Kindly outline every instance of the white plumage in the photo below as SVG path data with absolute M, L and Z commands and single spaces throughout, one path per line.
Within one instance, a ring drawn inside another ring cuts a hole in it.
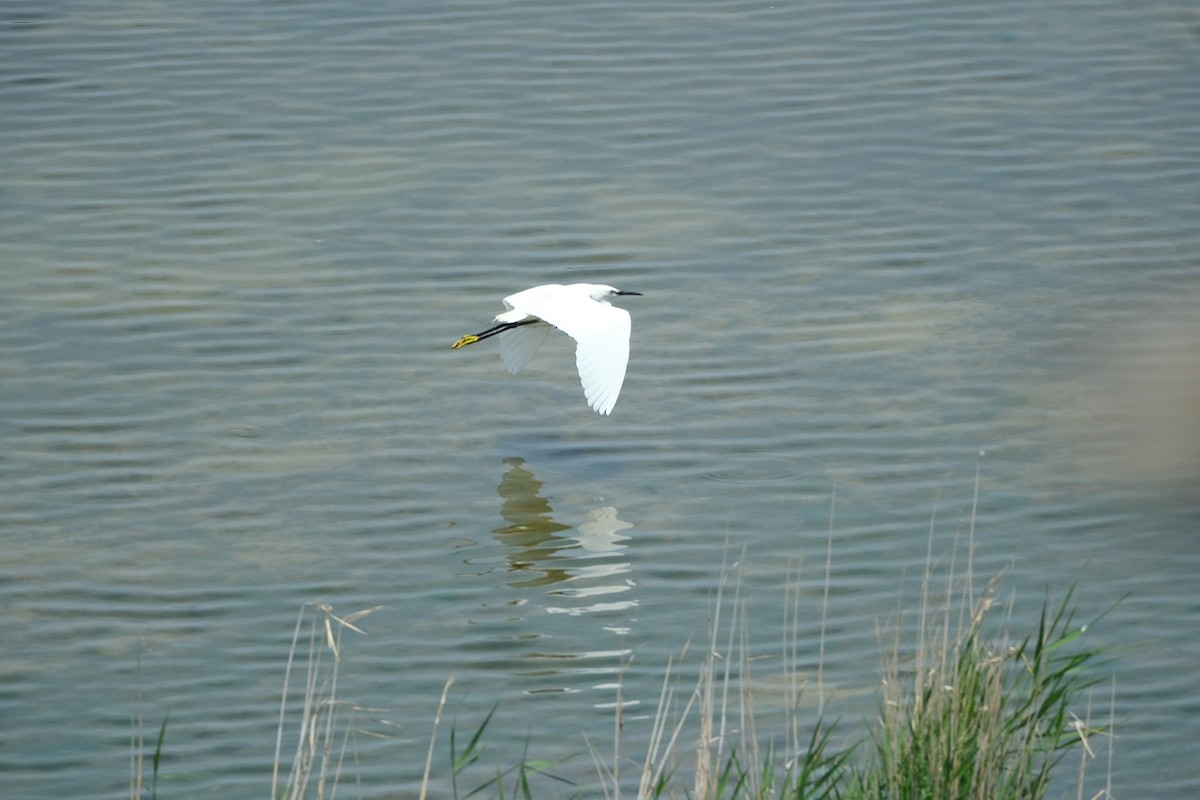
M 465 336 L 453 345 L 455 349 L 501 333 L 507 333 L 501 340 L 501 359 L 510 373 L 517 374 L 530 360 L 540 347 L 552 326 L 571 336 L 577 343 L 576 362 L 585 396 L 591 408 L 606 416 L 613 409 L 622 387 L 628 362 L 631 321 L 629 313 L 610 304 L 609 299 L 614 296 L 641 294 L 637 292 L 620 291 L 610 286 L 593 284 L 551 284 L 531 288 L 504 298 L 505 311 L 495 317 L 497 325 L 479 334 Z

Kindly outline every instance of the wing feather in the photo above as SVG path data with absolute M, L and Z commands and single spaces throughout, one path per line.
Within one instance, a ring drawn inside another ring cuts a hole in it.
M 516 375 L 534 356 L 545 340 L 551 328 L 548 324 L 532 324 L 513 328 L 500 336 L 500 352 L 502 360 L 506 368 L 511 374 Z
M 582 386 L 590 406 L 600 414 L 609 414 L 614 407 L 622 387 L 628 363 L 630 320 L 628 313 L 621 309 L 612 309 L 624 316 L 604 336 L 578 342 L 576 358 Z

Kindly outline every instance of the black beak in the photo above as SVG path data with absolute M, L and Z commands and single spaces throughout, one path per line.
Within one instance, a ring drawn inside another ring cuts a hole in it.
M 619 296 L 630 296 L 628 295 L 637 296 L 643 296 L 643 293 L 639 292 L 631 291 L 616 291 L 615 294 Z

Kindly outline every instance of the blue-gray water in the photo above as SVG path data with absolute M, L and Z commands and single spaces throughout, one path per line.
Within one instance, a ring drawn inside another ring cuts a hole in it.
M 1107 716 L 1116 675 L 1115 797 L 1196 797 L 1200 452 L 1200 18 L 1187 3 L 698 2 L 198 3 L 7 3 L 0 14 L 0 600 L 0 780 L 5 798 L 128 796 L 131 718 L 142 713 L 150 739 L 169 713 L 160 797 L 266 797 L 286 658 L 300 605 L 325 601 L 341 614 L 383 605 L 343 639 L 339 695 L 354 704 L 352 750 L 363 797 L 409 795 L 418 782 L 442 683 L 456 672 L 435 764 L 442 782 L 449 720 L 468 732 L 498 703 L 489 763 L 504 764 L 526 735 L 539 758 L 610 747 L 617 682 L 630 709 L 622 749 L 640 758 L 667 660 L 706 632 L 723 557 L 746 551 L 741 578 L 762 680 L 780 675 L 787 578 L 801 576 L 798 668 L 816 664 L 827 531 L 833 532 L 824 680 L 846 689 L 847 731 L 872 708 L 882 622 L 914 597 L 932 526 L 939 565 L 964 557 L 977 469 L 976 583 L 1002 570 L 1019 631 L 1076 579 L 1081 620 L 1125 599 L 1084 637 L 1111 657 L 1092 714 Z M 596 281 L 646 293 L 624 301 L 635 322 L 627 384 L 611 418 L 586 409 L 567 340 L 550 340 L 523 377 L 508 377 L 491 342 L 451 352 L 456 337 L 485 328 L 504 295 L 543 282 Z M 1104 789 L 1108 741 L 1099 739 L 1083 797 Z M 585 785 L 596 774 L 586 754 L 558 770 Z

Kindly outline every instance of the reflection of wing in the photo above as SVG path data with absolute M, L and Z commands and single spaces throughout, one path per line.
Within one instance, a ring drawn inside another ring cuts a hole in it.
M 533 324 L 517 327 L 505 332 L 500 338 L 500 352 L 502 360 L 507 370 L 512 374 L 517 374 L 529 361 L 538 350 L 544 341 L 550 329 L 550 325 L 542 324 Z
M 559 296 L 549 297 L 543 293 L 523 297 L 521 293 L 505 299 L 514 302 L 514 309 L 548 322 L 568 334 L 577 342 L 576 361 L 585 395 L 591 407 L 602 415 L 610 413 L 621 390 L 628 362 L 631 319 L 626 310 L 593 300 L 584 293 L 575 298 Z
M 631 538 L 618 532 L 634 528 L 632 523 L 619 519 L 616 508 L 609 506 L 589 510 L 589 521 L 576 526 L 579 533 L 578 540 L 583 549 L 594 554 L 619 552 L 626 548 L 620 543 Z M 618 574 L 615 569 L 608 574 Z M 621 564 L 620 567 L 628 567 L 628 564 Z M 621 568 L 621 572 L 628 571 Z

